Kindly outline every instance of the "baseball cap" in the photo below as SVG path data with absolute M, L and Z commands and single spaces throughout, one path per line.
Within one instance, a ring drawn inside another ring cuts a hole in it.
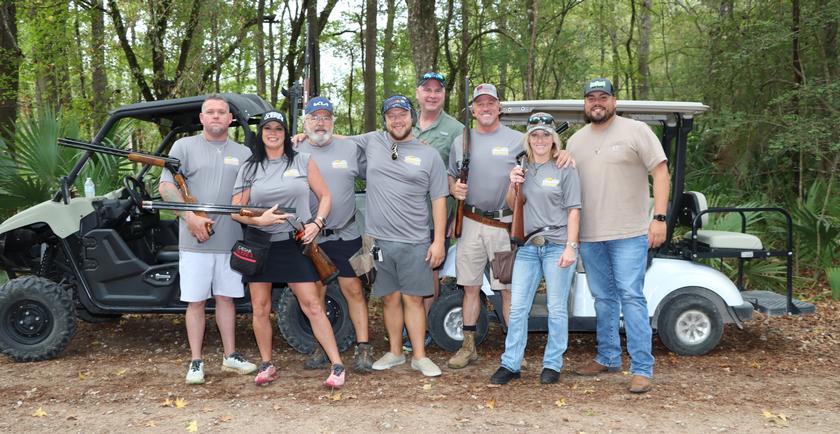
M 395 108 L 400 108 L 407 111 L 412 111 L 413 109 L 411 103 L 408 98 L 402 95 L 394 95 L 387 98 L 383 101 L 381 113 L 383 115 L 389 110 Z
M 304 114 L 307 115 L 319 110 L 325 110 L 332 114 L 334 113 L 332 104 L 329 99 L 321 96 L 310 98 L 304 110 Z
M 445 87 L 445 76 L 438 72 L 430 71 L 420 76 L 417 82 L 417 88 L 423 85 L 429 80 L 435 80 L 439 82 L 442 87 Z
M 258 125 L 258 129 L 262 129 L 267 123 L 272 122 L 278 122 L 282 125 L 284 130 L 288 130 L 285 116 L 281 112 L 273 111 L 268 112 L 264 113 Z
M 555 121 L 552 115 L 544 112 L 538 112 L 529 116 L 528 121 L 527 133 L 529 134 L 536 130 L 544 130 L 548 132 L 555 132 L 554 127 Z
M 612 96 L 614 95 L 614 88 L 612 84 L 608 79 L 604 78 L 595 78 L 588 81 L 584 86 L 583 93 L 586 97 L 590 92 L 600 91 Z
M 493 84 L 483 83 L 476 86 L 473 93 L 473 97 L 471 103 L 478 97 L 482 95 L 489 95 L 498 100 L 499 100 L 497 89 Z

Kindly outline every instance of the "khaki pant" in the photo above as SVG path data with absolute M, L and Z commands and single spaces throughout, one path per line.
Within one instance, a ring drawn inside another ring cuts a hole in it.
M 463 219 L 462 233 L 457 244 L 456 264 L 457 284 L 465 286 L 480 286 L 485 269 L 496 251 L 510 251 L 510 237 L 506 230 L 477 222 L 468 218 Z M 510 289 L 509 285 L 502 284 L 493 276 L 491 270 L 491 287 L 495 290 Z

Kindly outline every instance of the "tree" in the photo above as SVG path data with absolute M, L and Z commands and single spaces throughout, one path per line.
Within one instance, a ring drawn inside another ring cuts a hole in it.
M 437 58 L 439 46 L 439 36 L 435 16 L 436 5 L 434 0 L 407 0 L 408 10 L 408 32 L 416 78 L 424 73 L 438 68 Z
M 15 0 L 3 0 L 0 4 L 0 139 L 4 139 L 7 143 L 11 143 L 14 136 L 18 107 L 17 101 L 19 88 L 19 78 L 18 73 L 22 58 L 22 54 L 18 44 L 18 38 L 16 4 Z M 9 150 L 11 155 L 14 155 L 14 146 L 10 146 Z
M 372 131 L 376 129 L 377 112 L 376 107 L 376 48 L 377 32 L 376 28 L 377 4 L 377 0 L 366 0 L 365 13 L 365 22 L 364 41 L 365 45 L 364 56 L 364 69 L 363 73 L 364 85 L 364 127 L 365 131 Z

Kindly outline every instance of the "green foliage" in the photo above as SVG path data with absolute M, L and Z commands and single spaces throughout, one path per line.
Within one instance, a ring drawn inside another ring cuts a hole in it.
M 840 300 L 840 267 L 830 267 L 826 269 L 826 273 L 831 290 L 832 294 L 832 299 L 836 300 Z
M 826 182 L 818 179 L 810 187 L 804 200 L 791 203 L 788 207 L 793 220 L 797 258 L 802 263 L 808 264 L 818 271 L 836 265 L 840 260 L 840 198 L 835 190 L 834 195 L 829 194 Z

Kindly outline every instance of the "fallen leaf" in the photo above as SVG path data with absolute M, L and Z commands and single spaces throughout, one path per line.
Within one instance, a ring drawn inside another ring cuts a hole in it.
M 767 410 L 762 410 L 763 416 L 773 422 L 777 425 L 781 427 L 789 427 L 788 417 L 781 413 L 777 415 Z
M 630 372 L 628 371 L 622 371 L 622 375 L 625 376 L 629 376 L 630 374 Z
M 183 408 L 187 406 L 187 402 L 182 398 L 176 398 L 175 403 L 175 408 L 179 408 L 177 409 Z
M 179 318 L 174 318 L 171 320 L 171 324 L 174 325 L 179 325 L 183 323 L 183 321 Z
M 167 398 L 161 405 L 163 407 L 173 407 L 174 405 L 174 404 L 171 399 Z
M 88 374 L 87 372 L 79 371 L 78 375 L 78 379 L 80 380 L 84 380 L 86 379 Z
M 186 430 L 189 432 L 197 432 L 198 430 L 198 426 L 197 421 L 193 420 L 189 422 L 188 422 L 186 426 Z
M 563 407 L 567 405 L 565 398 L 561 398 L 555 401 L 555 405 L 559 408 L 559 407 Z
M 40 407 L 32 413 L 32 416 L 35 417 L 45 417 L 49 415 L 44 411 L 42 407 Z
M 485 404 L 486 408 L 493 409 L 495 409 L 496 405 L 496 401 L 495 397 L 488 400 L 486 400 Z
M 333 401 L 338 401 L 342 399 L 342 395 L 339 391 L 339 393 L 334 393 L 329 395 L 329 399 Z
M 157 426 L 155 421 L 153 420 L 149 420 L 151 421 L 147 421 L 144 426 L 147 427 L 155 427 Z
M 761 368 L 761 366 L 758 361 L 753 361 L 750 366 L 751 366 L 751 368 L 757 369 Z
M 219 421 L 222 422 L 228 422 L 232 420 L 233 418 L 232 416 L 228 415 L 224 415 L 219 417 Z
M 115 375 L 119 376 L 123 376 L 127 371 L 127 368 L 123 368 L 115 372 Z
M 430 390 L 432 389 L 432 385 L 429 383 L 427 383 L 423 385 L 423 389 L 426 390 Z

